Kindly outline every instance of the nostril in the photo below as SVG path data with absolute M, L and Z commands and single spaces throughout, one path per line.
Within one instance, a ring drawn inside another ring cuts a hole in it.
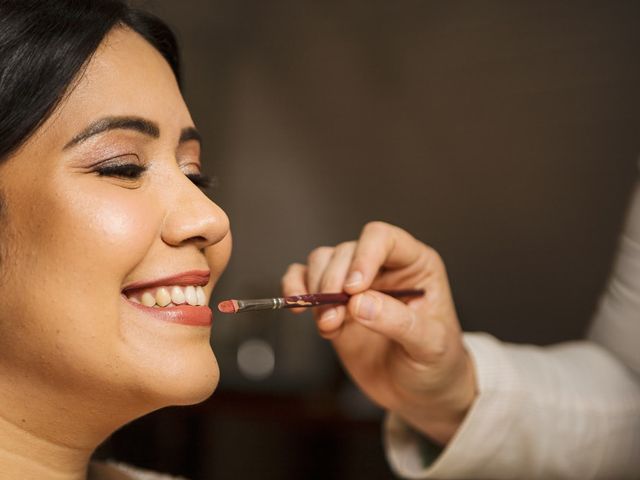
M 214 243 L 210 239 L 205 236 L 199 235 L 195 235 L 190 237 L 186 238 L 180 242 L 175 244 L 177 246 L 184 246 L 191 245 L 196 247 L 200 251 L 204 252 L 207 247 Z
M 192 242 L 200 244 L 200 243 L 204 242 L 209 243 L 207 239 L 203 236 L 194 236 L 187 240 L 188 242 Z

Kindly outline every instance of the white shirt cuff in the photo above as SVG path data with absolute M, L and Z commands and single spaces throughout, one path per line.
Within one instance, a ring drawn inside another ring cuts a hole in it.
M 424 438 L 408 426 L 395 414 L 389 413 L 385 421 L 385 448 L 389 462 L 393 471 L 403 478 L 416 479 L 438 478 L 442 479 L 461 478 L 478 478 L 479 467 L 489 460 L 499 462 L 501 457 L 493 455 L 499 451 L 509 429 L 508 423 L 519 417 L 514 411 L 520 403 L 515 397 L 522 395 L 523 390 L 516 372 L 511 366 L 497 340 L 488 334 L 478 333 L 468 333 L 464 335 L 465 345 L 475 366 L 478 392 L 478 396 L 457 432 L 438 458 L 429 465 L 425 465 L 420 450 L 420 443 Z M 490 468 L 494 473 L 501 468 Z M 495 394 L 499 388 L 500 394 Z

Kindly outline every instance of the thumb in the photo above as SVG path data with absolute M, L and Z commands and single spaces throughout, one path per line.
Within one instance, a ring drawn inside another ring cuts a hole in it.
M 422 317 L 419 311 L 415 307 L 425 299 L 414 300 L 411 304 L 406 304 L 397 299 L 377 291 L 369 290 L 351 298 L 348 305 L 349 313 L 357 322 L 366 327 L 401 345 L 413 360 L 420 362 L 432 362 L 444 353 L 445 347 L 446 330 L 443 324 L 435 320 Z

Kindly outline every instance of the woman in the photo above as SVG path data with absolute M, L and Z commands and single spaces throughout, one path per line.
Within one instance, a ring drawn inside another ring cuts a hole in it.
M 211 315 L 207 300 L 230 255 L 231 239 L 227 216 L 197 188 L 202 182 L 199 136 L 180 92 L 178 51 L 172 33 L 159 21 L 113 0 L 0 0 L 0 329 L 0 479 L 150 478 L 117 466 L 88 466 L 93 450 L 116 429 L 135 418 L 164 406 L 197 403 L 210 395 L 218 383 L 218 368 L 209 343 Z

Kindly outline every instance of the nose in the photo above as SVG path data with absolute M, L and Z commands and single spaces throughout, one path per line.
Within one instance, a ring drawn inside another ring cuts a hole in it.
M 212 201 L 184 175 L 180 174 L 175 185 L 175 194 L 171 195 L 168 204 L 161 234 L 164 242 L 172 246 L 180 246 L 193 243 L 200 250 L 217 243 L 224 239 L 229 233 L 230 228 L 228 216 L 219 206 Z

